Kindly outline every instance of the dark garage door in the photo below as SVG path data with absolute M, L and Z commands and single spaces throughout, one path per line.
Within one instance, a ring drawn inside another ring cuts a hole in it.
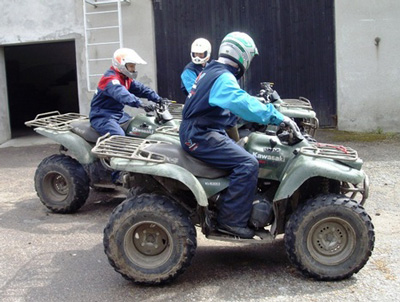
M 57 110 L 62 113 L 73 112 L 79 112 L 79 104 L 78 100 L 75 47 L 74 41 L 65 41 L 61 42 L 8 46 L 4 47 L 6 67 L 7 87 L 10 115 L 10 120 L 12 137 L 23 135 L 25 131 L 30 131 L 24 124 L 25 121 L 33 119 L 37 114 Z
M 261 55 L 255 58 L 243 82 L 244 89 L 253 95 L 259 91 L 259 83 L 265 81 L 275 82 L 275 88 L 283 98 L 295 98 L 301 95 L 310 99 L 317 113 L 321 126 L 335 126 L 336 102 L 336 75 L 335 71 L 334 10 L 333 0 L 204 0 L 200 1 L 190 0 L 153 0 L 156 31 L 156 41 L 158 84 L 158 91 L 161 95 L 183 102 L 185 98 L 180 90 L 180 74 L 183 68 L 190 60 L 190 45 L 195 38 L 202 37 L 209 39 L 213 46 L 212 58 L 216 60 L 219 44 L 224 36 L 231 31 L 242 31 L 248 33 L 254 39 Z

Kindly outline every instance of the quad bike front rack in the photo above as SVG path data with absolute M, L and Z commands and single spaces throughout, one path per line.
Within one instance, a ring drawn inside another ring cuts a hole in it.
M 302 147 L 299 152 L 304 155 L 318 157 L 327 158 L 335 160 L 351 162 L 355 161 L 359 158 L 357 152 L 353 149 L 349 147 L 345 147 L 341 145 L 328 144 L 320 143 L 316 143 L 309 147 Z
M 352 148 L 346 147 L 340 145 L 317 143 L 312 146 L 308 147 L 302 147 L 299 152 L 305 155 L 309 156 L 326 158 L 340 161 L 345 162 L 354 162 L 358 160 L 358 155 L 356 151 Z M 358 192 L 361 194 L 360 204 L 363 206 L 369 195 L 369 179 L 367 175 L 366 175 L 361 188 L 351 183 L 343 182 L 341 183 L 340 190 L 343 194 L 351 194 L 350 198 L 354 199 Z
M 29 127 L 39 127 L 53 130 L 62 131 L 67 131 L 72 129 L 71 122 L 85 120 L 89 120 L 88 116 L 76 113 L 68 113 L 62 114 L 58 111 L 53 111 L 49 112 L 43 113 L 37 115 L 34 120 L 28 121 L 24 124 Z

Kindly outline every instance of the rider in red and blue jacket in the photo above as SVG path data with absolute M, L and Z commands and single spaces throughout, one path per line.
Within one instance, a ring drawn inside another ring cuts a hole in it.
M 126 135 L 120 125 L 132 118 L 123 110 L 125 105 L 133 107 L 143 107 L 142 101 L 138 98 L 146 98 L 151 101 L 158 102 L 162 99 L 155 91 L 139 82 L 135 80 L 137 73 L 135 70 L 137 64 L 147 64 L 133 49 L 122 48 L 115 51 L 112 62 L 113 66 L 108 69 L 100 80 L 96 91 L 91 103 L 91 107 L 89 116 L 91 125 L 101 136 L 109 132 L 112 135 Z

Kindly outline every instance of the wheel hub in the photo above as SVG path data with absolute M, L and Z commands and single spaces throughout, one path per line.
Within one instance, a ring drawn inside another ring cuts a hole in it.
M 46 175 L 43 180 L 44 190 L 45 190 L 47 195 L 52 197 L 51 198 L 56 202 L 61 202 L 65 199 L 69 192 L 70 188 L 68 183 L 64 176 L 62 174 L 54 172 L 51 172 Z
M 334 254 L 338 251 L 343 247 L 340 243 L 347 241 L 347 236 L 346 232 L 344 232 L 342 228 L 336 226 L 336 225 L 332 223 L 325 226 L 319 230 L 319 233 L 314 240 L 316 244 L 322 253 L 329 255 Z
M 311 228 L 307 241 L 308 248 L 311 255 L 314 259 L 326 265 L 336 265 L 345 261 L 352 253 L 355 248 L 356 237 L 353 228 L 345 221 L 339 218 L 331 217 L 320 221 Z
M 64 178 L 60 175 L 57 175 L 53 180 L 53 186 L 56 191 L 61 194 L 66 195 L 68 192 L 68 187 L 67 183 Z
M 147 224 L 140 225 L 135 231 L 133 235 L 133 243 L 137 250 L 141 253 L 145 255 L 152 256 L 158 255 L 164 251 L 167 246 L 168 238 L 164 231 L 156 225 L 149 223 L 145 223 Z

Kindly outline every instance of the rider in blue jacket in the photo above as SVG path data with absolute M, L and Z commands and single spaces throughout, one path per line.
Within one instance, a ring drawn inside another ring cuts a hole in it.
M 126 135 L 120 125 L 132 118 L 123 110 L 125 105 L 133 107 L 143 107 L 142 101 L 138 98 L 146 98 L 151 101 L 156 102 L 161 101 L 161 97 L 156 92 L 135 80 L 137 76 L 136 64 L 147 64 L 134 50 L 126 48 L 122 48 L 115 51 L 112 60 L 112 66 L 108 69 L 100 80 L 97 89 L 91 102 L 91 107 L 89 116 L 91 125 L 94 129 L 102 135 L 109 133 L 112 135 Z
M 294 121 L 284 116 L 270 104 L 263 104 L 240 88 L 237 82 L 248 68 L 252 59 L 259 53 L 251 37 L 244 33 L 238 32 L 229 33 L 223 40 L 220 47 L 218 60 L 210 62 L 196 80 L 186 100 L 183 112 L 183 119 L 179 131 L 182 148 L 193 156 L 218 168 L 231 171 L 230 178 L 230 183 L 225 193 L 220 195 L 219 210 L 217 220 L 217 229 L 221 232 L 245 238 L 253 238 L 254 230 L 248 227 L 257 184 L 259 164 L 256 158 L 228 137 L 225 130 L 232 122 L 236 115 L 247 121 L 263 124 L 273 124 L 278 125 L 283 122 L 292 127 L 297 127 Z
M 184 93 L 187 96 L 191 89 L 197 77 L 204 68 L 209 60 L 211 56 L 211 45 L 209 41 L 203 38 L 198 38 L 192 43 L 191 48 L 191 62 L 186 65 L 181 75 L 181 89 Z

